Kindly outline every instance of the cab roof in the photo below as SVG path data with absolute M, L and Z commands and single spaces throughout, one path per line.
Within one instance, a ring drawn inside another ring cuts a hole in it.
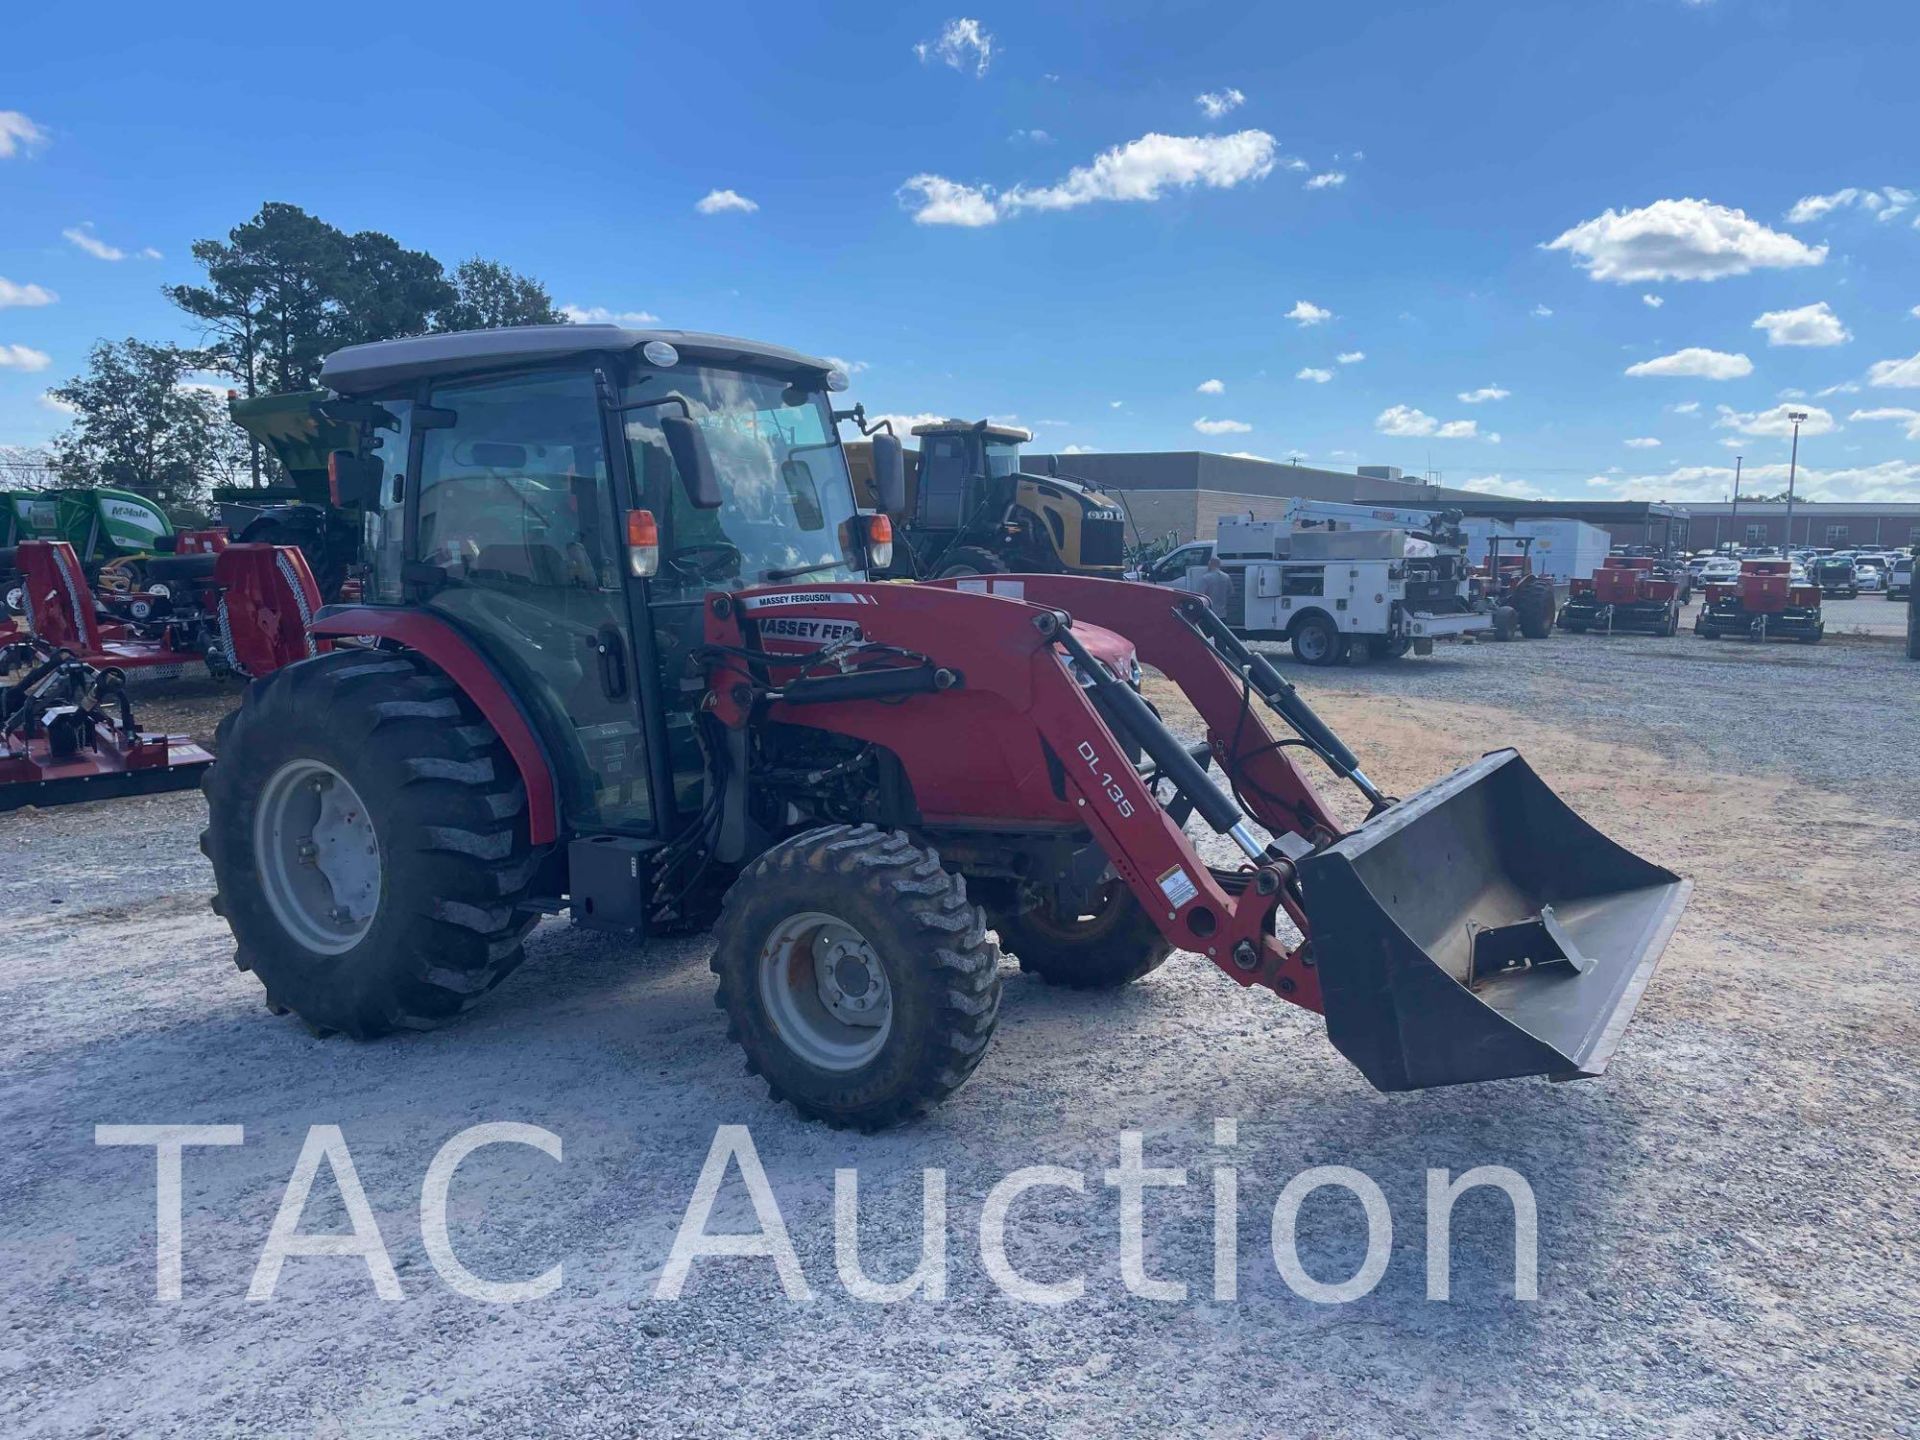
M 1016 427 L 996 424 L 984 420 L 975 422 L 958 419 L 949 419 L 915 425 L 910 433 L 915 437 L 979 431 L 990 439 L 1027 443 L 1033 438 L 1029 431 Z
M 835 367 L 827 360 L 766 343 L 732 337 L 679 330 L 634 329 L 611 324 L 585 323 L 545 325 L 453 332 L 387 340 L 346 347 L 325 357 L 319 381 L 340 395 L 365 394 L 431 376 L 447 376 L 547 362 L 590 354 L 631 351 L 654 341 L 665 341 L 689 360 L 758 367 L 775 371 L 822 375 Z

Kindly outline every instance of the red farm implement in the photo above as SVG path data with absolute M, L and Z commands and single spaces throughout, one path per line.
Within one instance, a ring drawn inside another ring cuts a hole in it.
M 1678 582 L 1656 574 L 1653 557 L 1609 556 L 1590 578 L 1571 581 L 1569 598 L 1560 611 L 1559 626 L 1573 633 L 1622 630 L 1668 636 L 1678 633 L 1680 604 Z
M 1789 560 L 1780 559 L 1749 559 L 1743 561 L 1737 581 L 1712 584 L 1695 625 L 1696 635 L 1716 639 L 1733 634 L 1757 640 L 1792 638 L 1807 643 L 1819 643 L 1824 633 L 1820 586 L 1809 582 L 1794 583 Z

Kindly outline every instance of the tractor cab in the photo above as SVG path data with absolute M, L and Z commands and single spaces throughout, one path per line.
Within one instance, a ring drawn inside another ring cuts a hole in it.
M 417 337 L 348 348 L 329 357 L 320 378 L 336 397 L 319 407 L 329 419 L 360 426 L 360 452 L 331 455 L 332 503 L 365 512 L 365 601 L 443 619 L 468 638 L 523 699 L 555 761 L 564 808 L 586 828 L 667 835 L 700 807 L 705 768 L 695 735 L 688 659 L 701 643 L 702 605 L 708 593 L 781 583 L 862 580 L 883 541 L 872 516 L 858 514 L 829 396 L 846 381 L 826 360 L 717 336 L 573 325 Z
M 901 573 L 924 578 L 1007 572 L 1084 574 L 1118 579 L 1124 574 L 1127 516 L 1119 502 L 1085 483 L 1058 476 L 1026 473 L 1019 447 L 1032 438 L 1026 430 L 985 421 L 945 420 L 915 426 L 911 433 L 919 451 L 908 452 L 904 540 L 897 567 Z M 848 447 L 856 493 L 868 504 L 870 464 L 862 444 Z

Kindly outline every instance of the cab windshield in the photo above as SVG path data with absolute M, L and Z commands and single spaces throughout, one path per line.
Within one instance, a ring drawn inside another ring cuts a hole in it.
M 850 524 L 855 506 L 848 469 L 837 439 L 826 394 L 808 382 L 758 372 L 684 365 L 636 374 L 624 393 L 625 430 L 636 488 L 660 524 L 661 561 L 652 589 L 656 600 L 697 596 L 711 589 L 737 589 L 787 578 L 820 581 L 859 578 L 850 558 L 858 555 Z M 702 510 L 691 504 L 659 427 L 663 417 L 687 412 L 702 429 L 719 478 L 724 501 L 716 510 Z
M 1021 473 L 1019 446 L 1018 442 L 989 440 L 985 446 L 986 474 L 991 478 L 1001 478 Z

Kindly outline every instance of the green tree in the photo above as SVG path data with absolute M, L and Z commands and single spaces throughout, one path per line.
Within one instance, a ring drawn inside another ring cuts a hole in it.
M 114 487 L 148 496 L 172 512 L 197 510 L 209 480 L 230 479 L 245 463 L 245 449 L 212 389 L 187 383 L 187 377 L 207 364 L 207 355 L 169 344 L 153 345 L 131 338 L 121 343 L 99 342 L 90 353 L 87 372 L 48 392 L 55 400 L 74 408 L 71 424 L 53 443 L 55 463 L 66 485 Z
M 436 317 L 435 330 L 460 330 L 565 323 L 567 318 L 554 304 L 548 289 L 537 280 L 514 271 L 503 264 L 476 256 L 462 263 L 455 272 L 456 300 Z

